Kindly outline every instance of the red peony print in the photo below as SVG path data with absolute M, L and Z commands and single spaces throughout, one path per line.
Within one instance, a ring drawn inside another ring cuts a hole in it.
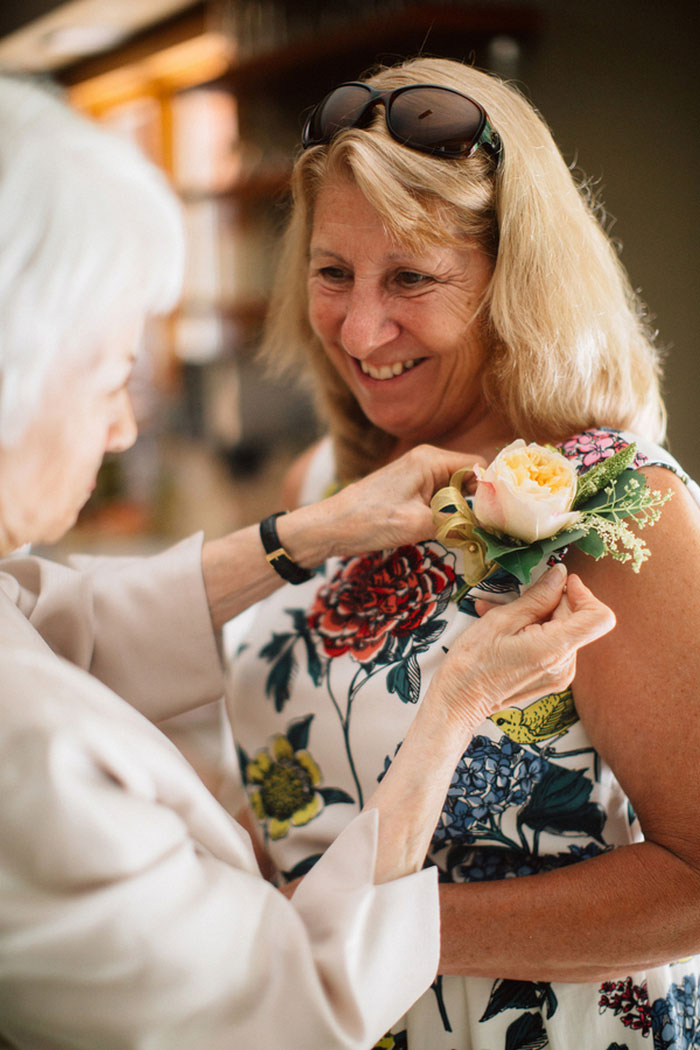
M 380 552 L 347 561 L 335 577 L 319 590 L 308 618 L 309 626 L 320 636 L 326 655 L 333 657 L 348 653 L 360 663 L 370 663 L 392 636 L 400 637 L 408 635 L 443 607 L 454 585 L 456 572 L 431 548 L 404 546 L 388 554 Z

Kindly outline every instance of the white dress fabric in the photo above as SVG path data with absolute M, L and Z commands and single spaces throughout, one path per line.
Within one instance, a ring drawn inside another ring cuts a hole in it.
M 517 580 L 502 569 L 456 603 L 450 600 L 462 582 L 460 555 L 432 541 L 358 558 L 330 560 L 309 582 L 277 592 L 258 607 L 257 619 L 233 657 L 229 706 L 248 798 L 268 850 L 285 877 L 294 878 L 310 869 L 366 799 L 392 760 L 432 676 L 455 638 L 475 620 L 474 597 L 510 602 L 519 592 Z M 594 750 L 576 712 L 570 689 L 537 702 L 545 713 L 537 736 L 523 729 L 520 709 L 511 708 L 481 725 L 455 773 L 429 856 L 444 882 L 465 882 L 517 877 L 571 864 L 641 838 L 639 823 L 611 770 Z M 603 984 L 576 984 L 442 977 L 377 1045 L 384 1050 L 659 1050 L 700 1048 L 699 957 Z M 635 439 L 638 446 L 636 465 L 660 464 L 681 475 L 699 504 L 700 491 L 665 451 L 631 435 L 599 428 L 574 436 L 561 447 L 581 473 Z M 323 473 L 329 450 L 325 445 L 314 465 L 314 480 L 305 487 L 304 498 L 312 501 L 332 480 Z
M 248 836 L 213 799 L 177 750 L 149 721 L 216 698 L 223 690 L 222 672 L 201 577 L 201 542 L 194 538 L 153 559 L 84 560 L 79 570 L 32 558 L 8 558 L 0 567 L 0 1045 L 22 1050 L 273 1050 L 365 1050 L 420 995 L 437 971 L 438 907 L 436 873 L 423 872 L 377 887 L 372 884 L 377 834 L 376 812 L 355 820 L 289 902 L 260 877 Z

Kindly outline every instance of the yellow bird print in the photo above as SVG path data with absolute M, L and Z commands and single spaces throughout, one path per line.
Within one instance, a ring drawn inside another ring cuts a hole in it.
M 552 693 L 540 698 L 523 708 L 512 707 L 493 713 L 490 718 L 510 739 L 519 744 L 537 744 L 551 738 L 561 736 L 580 719 L 575 708 L 572 690 L 568 688 L 562 692 Z

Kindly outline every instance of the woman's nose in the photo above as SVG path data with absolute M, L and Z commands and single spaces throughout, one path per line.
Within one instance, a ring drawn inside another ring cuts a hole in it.
M 341 343 L 346 352 L 358 360 L 362 360 L 368 357 L 376 350 L 393 341 L 399 333 L 401 327 L 391 316 L 388 304 L 379 290 L 370 289 L 356 282 L 348 297 L 345 315 L 341 327 Z
M 124 452 L 133 445 L 137 437 L 138 429 L 130 396 L 127 390 L 124 390 L 121 396 L 119 416 L 110 427 L 108 435 L 106 450 L 110 452 Z

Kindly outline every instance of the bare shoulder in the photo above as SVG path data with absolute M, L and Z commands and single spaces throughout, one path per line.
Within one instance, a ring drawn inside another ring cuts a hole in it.
M 650 489 L 672 495 L 662 508 L 659 520 L 639 533 L 651 554 L 636 574 L 628 563 L 619 564 L 609 557 L 596 561 L 573 548 L 567 559 L 567 567 L 581 576 L 601 600 L 613 605 L 618 618 L 625 613 L 626 605 L 630 604 L 630 618 L 638 623 L 655 617 L 648 605 L 656 606 L 666 596 L 677 595 L 681 579 L 684 592 L 692 589 L 692 580 L 700 580 L 700 509 L 681 479 L 671 471 L 663 467 L 655 466 L 642 469 Z M 657 597 L 654 603 L 645 601 L 653 596 Z
M 617 620 L 615 630 L 580 652 L 573 689 L 577 708 L 592 742 L 614 771 L 638 813 L 646 836 L 661 841 L 671 833 L 675 822 L 687 817 L 680 797 L 695 797 L 700 777 L 700 719 L 697 715 L 700 675 L 700 512 L 683 482 L 666 468 L 650 467 L 644 470 L 650 488 L 674 493 L 663 508 L 658 523 L 640 533 L 652 554 L 637 573 L 608 557 L 597 562 L 574 549 L 567 557 L 567 568 L 579 574 L 596 595 L 613 609 Z M 698 861 L 700 857 L 700 842 L 696 844 Z

